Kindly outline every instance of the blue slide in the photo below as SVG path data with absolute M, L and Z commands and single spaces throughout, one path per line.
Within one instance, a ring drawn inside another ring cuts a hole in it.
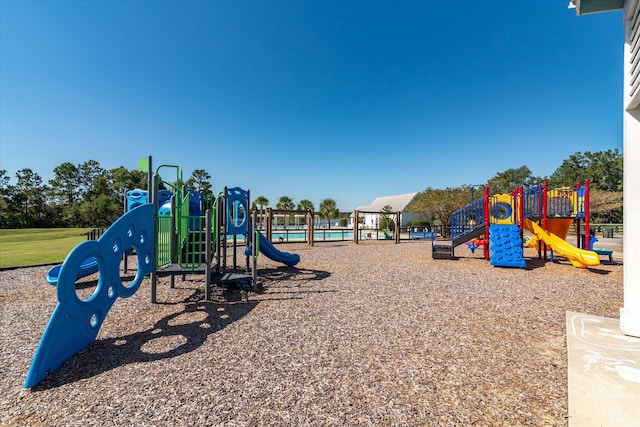
M 76 279 L 79 279 L 97 272 L 99 270 L 98 263 L 95 258 L 89 257 L 83 261 L 78 270 L 76 277 Z M 62 264 L 52 267 L 47 273 L 46 280 L 48 284 L 55 286 L 57 285 L 59 275 Z
M 277 249 L 262 233 L 258 233 L 259 235 L 259 247 L 260 253 L 262 253 L 269 258 L 277 262 L 280 262 L 290 267 L 295 266 L 300 260 L 300 255 L 287 252 L 283 252 Z M 249 256 L 251 253 L 251 248 L 249 245 L 245 251 L 245 255 Z

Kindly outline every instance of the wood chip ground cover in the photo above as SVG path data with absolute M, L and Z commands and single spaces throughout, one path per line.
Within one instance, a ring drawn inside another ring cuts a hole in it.
M 553 426 L 567 424 L 567 364 L 564 316 L 567 310 L 617 318 L 622 301 L 622 265 L 602 265 L 594 270 L 578 270 L 565 261 L 543 264 L 527 249 L 528 269 L 495 268 L 463 248 L 457 249 L 458 260 L 432 260 L 429 242 L 364 242 L 282 246 L 284 250 L 301 254 L 298 268 L 287 268 L 260 256 L 259 267 L 265 290 L 260 294 L 215 290 L 213 301 L 203 302 L 203 277 L 189 276 L 171 289 L 167 279 L 161 279 L 158 289 L 159 304 L 150 304 L 148 280 L 133 297 L 116 301 L 95 342 L 30 391 L 21 388 L 31 359 L 56 302 L 55 288 L 45 284 L 46 267 L 0 271 L 0 426 L 138 425 L 143 426 L 192 425 L 256 426 L 261 425 Z

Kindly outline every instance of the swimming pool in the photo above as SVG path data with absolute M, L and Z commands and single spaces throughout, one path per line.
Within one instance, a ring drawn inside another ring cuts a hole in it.
M 354 234 L 352 230 L 314 230 L 314 241 L 348 241 L 353 240 Z M 275 242 L 281 241 L 288 242 L 306 241 L 307 237 L 307 232 L 298 230 L 292 231 L 286 230 L 288 231 L 272 231 L 272 241 Z M 380 230 L 359 230 L 359 239 L 363 240 L 370 239 L 376 240 L 378 239 L 382 240 L 385 239 L 384 231 Z
M 353 231 L 346 229 L 341 229 L 337 230 L 314 230 L 314 241 L 353 241 Z M 272 236 L 271 240 L 273 243 L 288 242 L 307 242 L 307 232 L 303 230 L 279 230 L 277 231 L 272 231 Z M 364 229 L 366 230 L 359 230 L 359 240 L 386 240 L 384 230 Z M 245 244 L 244 235 L 237 235 L 236 237 L 239 244 Z M 232 240 L 234 236 L 228 236 L 228 241 Z M 266 231 L 261 231 L 262 233 L 266 235 Z

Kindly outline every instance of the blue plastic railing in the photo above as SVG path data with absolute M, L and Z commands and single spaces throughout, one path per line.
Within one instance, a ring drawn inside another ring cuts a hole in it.
M 451 219 L 451 237 L 453 241 L 457 237 L 470 232 L 483 226 L 484 226 L 484 206 L 485 198 L 483 197 L 454 212 Z
M 552 188 L 547 189 L 550 194 L 555 191 L 556 197 L 548 197 L 546 216 L 550 218 L 557 217 L 585 217 L 585 190 L 582 186 L 581 188 L 560 189 Z M 523 195 L 523 209 L 525 218 L 537 217 L 538 218 L 545 216 L 543 209 L 544 186 L 540 184 L 531 187 L 525 188 Z

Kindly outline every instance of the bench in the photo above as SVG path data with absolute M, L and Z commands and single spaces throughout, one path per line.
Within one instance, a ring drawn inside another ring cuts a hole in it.
M 608 256 L 610 262 L 613 262 L 613 250 L 609 249 L 593 248 L 593 246 L 598 240 L 595 236 L 591 235 L 590 238 L 589 246 L 589 250 L 590 250 L 602 256 Z
M 436 236 L 434 232 L 425 232 L 427 231 L 420 232 L 414 231 L 410 231 L 410 239 L 415 240 L 422 239 L 426 239 L 435 240 Z
M 613 250 L 609 249 L 591 249 L 591 250 L 599 255 L 609 256 L 608 257 L 610 262 L 613 262 L 613 258 L 612 253 L 613 255 Z

